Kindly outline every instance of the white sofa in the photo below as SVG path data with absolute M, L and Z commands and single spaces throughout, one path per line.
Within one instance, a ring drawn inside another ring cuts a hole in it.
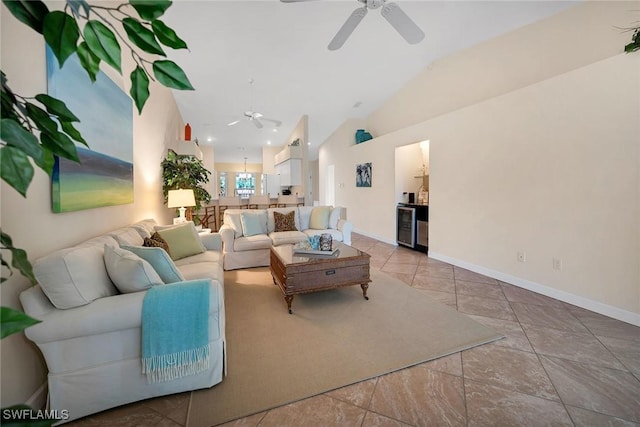
M 142 372 L 141 351 L 141 317 L 143 301 L 146 291 L 120 293 L 112 281 L 105 265 L 105 244 L 115 247 L 126 245 L 142 246 L 144 237 L 150 237 L 156 226 L 154 220 L 146 220 L 89 240 L 70 248 L 59 250 L 34 262 L 34 272 L 40 284 L 20 293 L 20 300 L 26 313 L 42 322 L 26 329 L 25 335 L 40 348 L 48 368 L 49 408 L 57 411 L 68 410 L 70 420 L 135 401 L 169 394 L 210 387 L 222 381 L 224 370 L 225 320 L 221 237 L 216 233 L 196 235 L 204 247 L 202 253 L 176 260 L 172 268 L 177 268 L 185 280 L 208 279 L 210 288 L 209 324 L 210 368 L 204 372 L 170 381 L 151 383 Z
M 224 269 L 229 270 L 269 265 L 270 247 L 286 244 L 293 244 L 307 240 L 311 236 L 329 233 L 333 239 L 350 245 L 353 226 L 351 222 L 341 218 L 343 211 L 342 207 L 321 206 L 317 207 L 307 206 L 272 208 L 264 209 L 227 209 L 224 213 L 223 224 L 219 231 L 223 241 Z M 296 231 L 275 231 L 274 213 L 286 214 L 294 211 L 295 225 Z M 261 232 L 255 234 L 246 232 L 246 227 L 243 227 L 243 220 L 249 215 L 260 216 Z M 325 225 L 312 227 L 312 216 L 316 208 L 329 210 L 329 217 Z

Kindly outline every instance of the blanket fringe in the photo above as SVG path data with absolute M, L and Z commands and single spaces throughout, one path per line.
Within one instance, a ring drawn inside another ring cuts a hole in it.
M 210 347 L 208 343 L 207 345 L 197 348 L 170 354 L 160 355 L 142 358 L 142 372 L 147 375 L 147 379 L 151 383 L 170 381 L 187 376 L 196 374 L 210 368 Z

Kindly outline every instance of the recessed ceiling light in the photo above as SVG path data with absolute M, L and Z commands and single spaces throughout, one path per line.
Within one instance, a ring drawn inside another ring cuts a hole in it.
M 271 145 L 271 141 L 269 139 L 267 142 L 267 145 Z
M 207 140 L 208 142 L 212 142 L 213 140 L 213 138 L 212 137 L 208 137 Z
M 273 132 L 278 132 L 278 129 L 277 128 L 273 128 Z
M 307 145 L 310 146 L 311 144 L 310 140 L 309 142 L 308 140 Z

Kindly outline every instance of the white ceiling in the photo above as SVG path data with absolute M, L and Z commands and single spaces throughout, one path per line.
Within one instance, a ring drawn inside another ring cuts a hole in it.
M 425 31 L 426 38 L 417 45 L 408 45 L 380 14 L 380 10 L 371 10 L 339 51 L 328 51 L 327 45 L 352 11 L 362 5 L 355 0 L 284 3 L 274 0 L 252 1 L 194 1 L 175 1 L 163 19 L 188 45 L 190 50 L 172 51 L 169 56 L 184 69 L 196 91 L 173 91 L 184 120 L 192 126 L 192 134 L 202 144 L 214 144 L 215 162 L 237 162 L 261 163 L 263 146 L 269 144 L 280 146 L 289 143 L 287 139 L 302 115 L 309 115 L 310 156 L 317 159 L 317 147 L 347 118 L 367 116 L 431 62 L 454 52 L 543 18 L 562 10 L 574 3 L 551 1 L 399 1 L 395 2 Z M 227 123 L 240 118 L 251 106 L 266 117 L 283 121 L 276 133 L 268 122 L 259 130 L 247 119 L 230 128 Z M 252 87 L 247 81 L 254 79 Z

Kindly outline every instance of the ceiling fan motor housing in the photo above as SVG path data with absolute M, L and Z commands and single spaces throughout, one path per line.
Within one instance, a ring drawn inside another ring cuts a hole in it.
M 360 2 L 365 3 L 366 7 L 369 9 L 376 9 L 382 6 L 386 3 L 386 0 L 359 0 Z

